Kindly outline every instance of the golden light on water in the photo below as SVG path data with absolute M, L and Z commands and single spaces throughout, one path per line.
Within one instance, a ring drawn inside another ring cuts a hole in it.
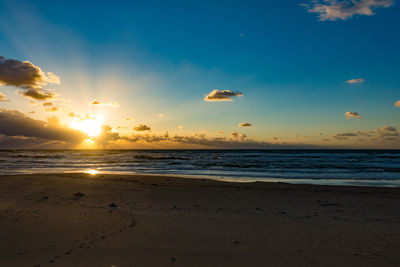
M 97 116 L 95 117 L 91 117 L 81 120 L 83 119 L 77 120 L 72 122 L 70 126 L 75 129 L 86 133 L 89 137 L 93 137 L 97 136 L 101 133 L 104 120 L 104 116 Z

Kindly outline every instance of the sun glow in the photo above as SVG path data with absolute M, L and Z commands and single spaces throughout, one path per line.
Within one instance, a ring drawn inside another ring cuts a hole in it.
M 98 173 L 98 171 L 93 169 L 89 169 L 91 170 L 87 170 L 86 173 L 93 175 L 99 174 Z
M 71 127 L 77 130 L 87 133 L 89 137 L 93 137 L 97 136 L 101 133 L 104 120 L 105 119 L 101 116 L 98 116 L 94 117 L 90 117 L 83 119 L 76 120 L 71 123 Z

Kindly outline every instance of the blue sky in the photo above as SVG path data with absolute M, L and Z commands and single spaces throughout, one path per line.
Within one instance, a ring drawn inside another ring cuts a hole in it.
M 0 1 L 0 55 L 6 58 L 29 61 L 43 70 L 53 72 L 61 79 L 61 84 L 52 87 L 63 97 L 53 101 L 61 110 L 55 115 L 68 124 L 67 113 L 72 111 L 82 114 L 99 111 L 87 104 L 94 99 L 118 102 L 118 109 L 104 108 L 105 123 L 113 128 L 122 127 L 129 129 L 137 124 L 151 125 L 153 134 L 171 133 L 187 136 L 204 133 L 211 137 L 220 136 L 215 132 L 223 131 L 227 140 L 232 132 L 246 133 L 248 140 L 270 143 L 283 143 L 345 147 L 400 147 L 400 140 L 376 136 L 357 141 L 352 138 L 339 140 L 335 134 L 373 131 L 386 126 L 399 127 L 400 109 L 393 104 L 400 99 L 400 36 L 399 3 L 388 0 L 361 0 L 348 6 L 344 0 L 318 2 L 325 10 L 339 12 L 340 17 L 321 17 L 323 13 L 309 12 L 318 5 L 309 1 L 131 1 Z M 26 98 L 14 94 L 15 87 L 5 86 L 0 91 L 11 101 L 0 103 L 5 108 L 19 110 L 26 113 L 33 109 Z M 244 95 L 231 101 L 206 102 L 203 97 L 215 89 L 239 91 Z M 44 120 L 50 115 L 41 109 L 31 116 L 37 120 Z M 348 111 L 359 113 L 363 118 L 346 119 L 344 114 Z M 370 8 L 374 15 L 357 13 L 360 6 Z M 135 116 L 135 123 L 128 125 L 124 119 L 128 116 Z M 359 78 L 365 79 L 362 83 L 350 84 L 345 81 Z M 251 122 L 251 127 L 236 127 L 241 122 Z M 131 135 L 128 129 L 120 135 Z

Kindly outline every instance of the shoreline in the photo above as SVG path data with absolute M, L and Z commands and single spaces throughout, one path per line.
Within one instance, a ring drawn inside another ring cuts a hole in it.
M 250 177 L 242 177 L 238 178 L 230 177 L 225 177 L 219 176 L 219 178 L 214 176 L 178 174 L 166 174 L 140 173 L 118 172 L 103 172 L 95 170 L 94 171 L 90 169 L 85 171 L 65 171 L 63 172 L 43 171 L 23 173 L 0 174 L 0 178 L 4 176 L 37 175 L 52 175 L 75 174 L 86 174 L 94 176 L 104 175 L 109 176 L 117 175 L 122 176 L 138 176 L 161 177 L 171 178 L 192 179 L 205 179 L 213 181 L 237 183 L 280 183 L 298 185 L 309 185 L 332 186 L 368 187 L 377 188 L 400 188 L 400 181 L 396 179 L 375 180 L 369 179 L 364 180 L 334 179 L 305 179 L 301 178 L 297 179 L 293 178 L 292 179 L 278 178 L 261 178 L 261 179 Z
M 307 185 L 256 182 L 252 183 L 237 183 L 175 177 L 140 175 L 43 174 L 37 175 L 0 176 L 0 266 L 209 266 L 400 266 L 400 237 L 398 208 L 400 204 L 400 188 L 339 186 Z

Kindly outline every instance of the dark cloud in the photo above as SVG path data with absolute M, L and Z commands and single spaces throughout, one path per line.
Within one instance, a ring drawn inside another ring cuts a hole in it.
M 216 89 L 215 89 L 204 98 L 204 100 L 209 101 L 234 101 L 230 98 L 234 97 L 238 97 L 243 96 L 243 93 L 239 92 L 235 92 L 228 90 L 224 90 L 220 91 Z
M 135 131 L 151 131 L 151 127 L 148 126 L 143 124 L 141 124 L 133 128 Z
M 346 0 L 315 0 L 310 4 L 301 4 L 308 8 L 308 12 L 319 14 L 318 15 L 321 21 L 325 21 L 344 20 L 348 19 L 356 15 L 366 15 L 368 16 L 375 15 L 374 10 L 380 7 L 384 7 L 386 8 L 392 6 L 395 2 L 392 0 L 350 0 L 352 1 Z
M 72 144 L 64 141 L 52 140 L 34 137 L 16 136 L 6 136 L 0 134 L 0 148 L 3 149 L 62 149 L 75 148 Z
M 248 122 L 243 122 L 245 123 L 241 123 L 237 126 L 242 127 L 251 127 L 252 125 L 252 124 Z
M 371 143 L 388 143 L 392 142 L 395 146 L 396 145 L 400 144 L 400 131 L 396 128 L 392 126 L 385 126 L 381 128 L 373 130 L 361 131 L 342 133 L 335 134 L 331 136 L 332 138 L 341 141 L 350 140 L 355 140 L 356 137 L 358 141 L 362 136 L 362 140 L 366 140 Z
M 44 90 L 43 87 L 49 83 L 55 83 L 60 84 L 60 79 L 56 75 L 50 72 L 46 74 L 38 67 L 34 65 L 28 61 L 22 61 L 11 59 L 7 59 L 4 57 L 0 56 L 0 84 L 5 85 L 17 87 L 23 89 L 23 91 L 16 91 L 21 95 L 34 99 L 39 100 L 44 100 L 54 98 L 55 94 L 47 90 Z
M 22 91 L 17 90 L 17 94 L 19 94 L 23 96 L 37 100 L 46 100 L 55 98 L 55 93 L 52 92 L 48 90 L 42 90 L 30 88 L 31 89 L 29 89 Z
M 33 119 L 18 111 L 12 110 L 0 109 L 0 134 L 7 136 L 32 137 L 49 140 L 56 140 L 74 144 L 78 144 L 88 137 L 85 133 L 60 125 L 58 118 L 54 117 L 49 118 L 47 122 Z

